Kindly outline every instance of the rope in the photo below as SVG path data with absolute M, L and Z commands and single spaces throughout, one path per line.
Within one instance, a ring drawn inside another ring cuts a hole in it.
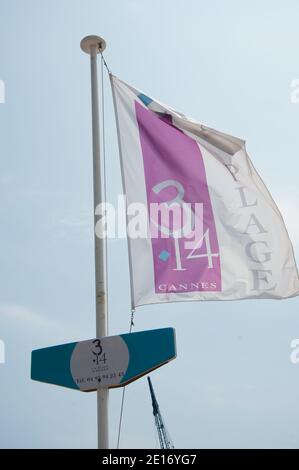
M 122 398 L 121 405 L 120 416 L 118 432 L 117 447 L 118 450 L 119 448 L 121 432 L 122 422 L 123 413 L 124 403 L 126 387 L 124 387 L 122 393 Z
M 132 308 L 131 313 L 130 328 L 130 332 L 129 330 L 130 334 L 132 332 L 132 328 L 136 325 L 134 325 L 134 321 L 135 309 Z
M 101 60 L 101 92 L 102 114 L 102 127 L 103 159 L 103 175 L 104 197 L 104 202 L 106 206 L 107 200 L 106 174 L 106 151 L 105 128 L 105 100 L 104 87 L 104 83 L 103 62 L 106 67 L 108 71 L 108 68 L 101 53 L 102 62 Z M 108 258 L 107 237 L 105 237 L 105 260 L 106 258 L 105 267 L 106 286 L 107 304 L 107 335 L 109 335 L 109 310 L 108 305 L 109 297 L 108 293 L 109 289 L 108 276 L 108 261 L 107 263 Z
M 104 65 L 109 75 L 111 75 L 111 72 L 104 57 L 101 51 L 101 71 L 102 93 L 102 111 L 103 117 L 102 121 L 103 147 L 103 166 L 104 186 L 104 190 L 105 204 L 107 200 L 106 177 L 106 155 L 105 132 L 105 111 L 104 88 L 104 71 Z M 121 435 L 123 415 L 124 408 L 126 387 L 123 387 L 121 404 L 119 424 L 118 428 L 117 449 L 119 449 Z M 134 320 L 135 308 L 132 307 L 131 312 L 129 333 L 131 333 L 134 326 Z M 106 272 L 107 292 L 108 296 L 108 274 L 107 261 L 106 264 Z M 107 240 L 106 238 L 105 248 L 106 256 L 107 260 Z M 107 321 L 108 319 L 108 306 L 107 308 Z
M 122 396 L 120 414 L 119 425 L 118 430 L 117 449 L 119 449 L 120 440 L 121 434 L 122 425 L 123 413 L 124 406 L 125 396 L 126 387 L 123 388 Z M 134 326 L 134 319 L 135 309 L 132 309 L 131 311 L 130 326 L 129 333 L 131 333 Z
M 111 72 L 104 57 L 102 51 L 101 53 L 102 65 L 103 63 L 109 75 L 111 75 Z

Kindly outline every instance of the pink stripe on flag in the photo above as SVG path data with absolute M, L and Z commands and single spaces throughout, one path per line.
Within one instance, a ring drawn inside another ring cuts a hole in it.
M 148 208 L 149 210 L 151 203 L 160 203 L 172 200 L 179 193 L 174 186 L 169 185 L 156 194 L 152 189 L 157 185 L 166 181 L 173 180 L 184 188 L 184 202 L 189 203 L 203 203 L 203 233 L 207 234 L 201 246 L 193 252 L 190 248 L 186 249 L 185 242 L 190 240 L 181 237 L 176 248 L 174 238 L 151 238 L 152 246 L 156 293 L 174 292 L 209 291 L 221 291 L 221 274 L 219 248 L 211 202 L 209 194 L 204 164 L 200 149 L 196 142 L 172 125 L 171 121 L 159 117 L 153 112 L 145 108 L 137 102 L 135 102 L 136 115 L 139 128 L 140 139 L 143 157 Z

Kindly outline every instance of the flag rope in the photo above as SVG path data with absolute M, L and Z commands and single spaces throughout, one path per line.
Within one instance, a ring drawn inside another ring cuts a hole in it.
M 123 411 L 124 407 L 125 395 L 126 387 L 123 387 L 121 404 L 120 415 L 118 431 L 117 445 L 117 449 L 119 449 L 120 440 L 122 427 Z M 135 325 L 134 326 L 134 321 L 135 309 L 131 309 L 130 327 L 129 332 L 130 333 L 132 333 L 132 330 Z
M 101 53 L 102 65 L 104 64 L 105 67 L 109 75 L 111 75 L 111 71 L 108 66 L 106 61 L 102 52 Z
M 105 104 L 104 81 L 104 66 L 110 76 L 111 72 L 103 55 L 101 52 L 101 90 L 102 112 L 102 124 L 103 146 L 103 179 L 105 204 L 107 201 L 106 172 L 106 152 L 105 129 L 106 131 L 105 122 Z M 125 400 L 125 395 L 126 387 L 123 387 L 122 394 L 120 413 L 117 442 L 117 449 L 119 449 L 122 427 L 123 415 Z M 134 324 L 135 308 L 131 308 L 130 324 L 129 333 L 132 333 L 132 329 L 136 325 Z M 107 299 L 109 299 L 108 294 L 108 264 L 106 261 L 106 281 Z M 108 318 L 109 320 L 108 311 L 108 300 L 107 302 L 107 329 L 109 334 L 109 328 Z M 107 238 L 106 240 L 105 246 L 106 256 L 107 260 Z
M 102 116 L 102 136 L 103 150 L 103 176 L 104 198 L 104 203 L 106 206 L 107 200 L 107 196 L 106 175 L 106 144 L 105 133 L 106 129 L 105 122 L 105 104 L 104 81 L 104 74 L 103 63 L 108 70 L 109 70 L 105 60 L 102 53 L 101 54 L 101 94 Z M 107 306 L 107 335 L 109 335 L 109 298 L 108 293 L 109 289 L 108 274 L 108 259 L 107 236 L 105 239 L 105 256 L 106 260 L 105 267 L 106 286 Z

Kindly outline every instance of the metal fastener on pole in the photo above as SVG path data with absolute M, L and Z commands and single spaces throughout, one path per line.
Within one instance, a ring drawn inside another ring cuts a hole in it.
M 103 202 L 102 192 L 101 171 L 100 142 L 100 130 L 99 107 L 98 89 L 97 66 L 97 55 L 105 50 L 106 46 L 105 40 L 97 36 L 87 36 L 81 40 L 81 49 L 85 52 L 90 55 L 91 71 L 92 121 L 93 159 L 93 180 L 94 202 L 94 228 L 96 223 L 95 212 L 97 205 Z M 95 266 L 96 310 L 96 335 L 98 339 L 107 335 L 107 309 L 106 286 L 106 260 L 105 241 L 95 235 Z M 109 449 L 108 403 L 109 390 L 104 388 L 97 391 L 97 408 L 98 430 L 98 449 Z

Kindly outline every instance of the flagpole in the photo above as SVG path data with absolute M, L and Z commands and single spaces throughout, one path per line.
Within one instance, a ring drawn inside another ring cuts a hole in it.
M 96 224 L 95 213 L 95 209 L 103 200 L 102 194 L 101 169 L 100 142 L 100 130 L 99 107 L 98 88 L 97 65 L 97 55 L 102 52 L 106 48 L 106 44 L 104 40 L 97 36 L 87 36 L 81 40 L 81 49 L 85 52 L 90 55 L 91 77 L 92 118 L 93 163 L 93 180 L 94 202 L 94 229 Z M 107 335 L 107 309 L 106 286 L 106 267 L 105 240 L 95 235 L 94 243 L 95 249 L 95 287 L 96 309 L 96 337 L 101 338 Z M 108 404 L 109 390 L 104 388 L 97 391 L 97 413 L 98 435 L 98 449 L 109 449 Z

